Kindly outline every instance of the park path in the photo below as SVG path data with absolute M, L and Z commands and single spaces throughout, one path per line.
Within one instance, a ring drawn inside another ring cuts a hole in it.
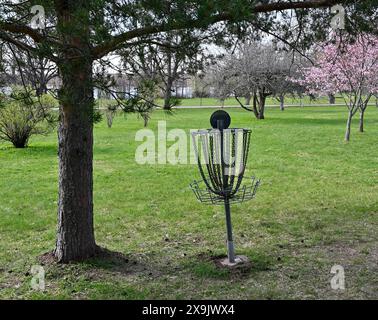
M 221 108 L 240 108 L 240 106 L 238 105 L 228 105 L 223 107 L 219 105 L 207 106 L 200 106 L 196 105 L 198 106 L 176 106 L 172 108 L 177 109 L 192 109 Z M 345 106 L 345 104 L 302 104 L 304 105 L 296 104 L 288 104 L 284 106 L 286 107 L 284 108 L 297 107 L 330 107 L 341 106 Z M 271 108 L 272 107 L 279 108 L 279 105 L 266 105 L 265 107 Z M 374 106 L 377 104 L 373 103 L 369 103 L 368 106 Z

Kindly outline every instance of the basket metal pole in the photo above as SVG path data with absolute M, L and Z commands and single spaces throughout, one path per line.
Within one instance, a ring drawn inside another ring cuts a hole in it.
M 217 127 L 220 131 L 221 143 L 220 148 L 221 146 L 221 163 L 222 173 L 223 189 L 225 193 L 224 203 L 226 220 L 227 234 L 227 243 L 228 257 L 229 263 L 235 263 L 235 257 L 233 239 L 231 217 L 230 203 L 228 197 L 229 196 L 228 191 L 228 179 L 226 175 L 226 171 L 225 166 L 226 168 L 224 149 L 224 121 L 217 121 Z
M 226 217 L 227 235 L 227 241 L 228 255 L 228 259 L 230 263 L 234 263 L 235 261 L 235 257 L 233 241 L 232 225 L 231 220 L 230 203 L 228 199 L 225 199 L 224 201 L 225 213 Z

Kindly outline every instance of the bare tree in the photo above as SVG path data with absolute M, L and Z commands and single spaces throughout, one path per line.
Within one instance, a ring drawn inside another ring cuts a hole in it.
M 230 95 L 234 95 L 242 108 L 253 113 L 257 119 L 264 119 L 266 99 L 270 96 L 275 96 L 280 99 L 281 111 L 284 107 L 284 98 L 286 94 L 293 93 L 296 88 L 287 78 L 294 72 L 296 68 L 294 63 L 295 55 L 291 52 L 284 50 L 278 50 L 271 44 L 264 44 L 255 42 L 241 47 L 236 53 L 226 56 L 224 60 L 214 69 L 213 84 L 223 99 Z M 240 97 L 246 97 L 246 105 L 241 102 Z M 252 100 L 251 104 L 248 102 Z
M 140 82 L 153 80 L 163 93 L 164 99 L 163 109 L 170 110 L 179 103 L 177 95 L 173 96 L 174 90 L 174 83 L 190 74 L 194 74 L 197 70 L 201 68 L 201 59 L 197 59 L 203 54 L 203 49 L 201 46 L 201 41 L 204 37 L 199 37 L 193 32 L 170 32 L 157 37 L 147 44 L 144 43 L 135 47 L 121 52 L 124 62 L 125 68 L 138 77 Z
M 211 94 L 215 97 L 221 102 L 221 105 L 223 108 L 225 100 L 233 94 L 233 90 L 237 85 L 235 82 L 235 77 L 230 76 L 230 67 L 231 67 L 229 59 L 221 59 L 215 64 L 210 67 L 203 80 L 204 82 L 208 83 L 208 87 L 211 87 Z
M 48 93 L 48 85 L 50 81 L 58 76 L 56 65 L 50 62 L 49 59 L 40 56 L 34 57 L 28 51 L 24 51 L 12 44 L 8 44 L 4 46 L 2 54 L 4 61 L 4 76 L 7 80 L 7 84 L 20 85 L 31 88 L 35 93 L 38 96 Z

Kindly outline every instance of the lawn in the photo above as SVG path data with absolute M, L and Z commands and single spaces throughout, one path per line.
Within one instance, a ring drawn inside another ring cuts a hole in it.
M 358 133 L 357 117 L 353 124 L 352 139 L 349 145 L 343 142 L 346 117 L 346 108 L 289 108 L 284 112 L 274 109 L 267 109 L 266 120 L 258 121 L 249 113 L 240 109 L 229 109 L 235 126 L 253 128 L 247 175 L 255 175 L 263 180 L 255 200 L 232 207 L 236 252 L 248 256 L 252 263 L 251 269 L 228 271 L 217 267 L 211 259 L 226 253 L 224 208 L 197 203 L 188 185 L 194 179 L 199 177 L 196 165 L 137 165 L 134 159 L 135 148 L 141 143 L 133 141 L 136 131 L 142 128 L 142 121 L 133 116 L 115 118 L 113 129 L 108 129 L 104 121 L 95 127 L 95 228 L 98 245 L 119 253 L 76 264 L 64 265 L 46 264 L 46 292 L 33 291 L 30 286 L 30 267 L 39 263 L 37 257 L 53 249 L 56 225 L 57 189 L 57 140 L 55 134 L 32 138 L 29 149 L 15 150 L 8 144 L 0 144 L 0 298 L 23 299 L 81 298 L 96 299 L 203 299 L 345 299 L 378 298 L 378 110 L 371 106 L 366 115 L 366 133 Z M 148 127 L 156 132 L 158 120 L 166 120 L 168 128 L 186 129 L 207 127 L 211 109 L 179 110 L 170 115 L 156 110 Z M 342 265 L 345 270 L 345 291 L 331 290 L 332 265 Z

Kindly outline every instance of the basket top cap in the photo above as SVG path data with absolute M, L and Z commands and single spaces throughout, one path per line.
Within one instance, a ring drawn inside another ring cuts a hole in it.
M 212 127 L 212 128 L 221 130 L 229 128 L 229 127 L 231 123 L 231 119 L 230 115 L 226 112 L 222 110 L 217 110 L 211 115 L 210 119 L 210 123 Z

